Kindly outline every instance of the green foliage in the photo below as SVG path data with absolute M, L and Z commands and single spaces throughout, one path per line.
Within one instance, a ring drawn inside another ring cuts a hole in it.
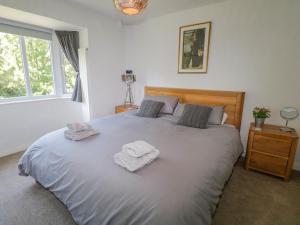
M 69 62 L 65 56 L 64 58 L 64 62 L 65 78 L 66 91 L 67 93 L 71 93 L 73 92 L 73 88 L 75 84 L 76 78 L 77 73 L 76 72 L 73 67 Z
M 269 118 L 271 117 L 271 113 L 269 109 L 265 108 L 263 108 L 255 107 L 253 111 L 253 117 L 256 118 Z
M 28 63 L 30 82 L 31 87 L 33 95 L 47 95 L 54 94 L 54 87 L 53 82 L 52 67 L 50 51 L 49 41 L 45 40 L 28 37 L 25 37 L 25 42 L 27 59 Z
M 23 72 L 23 68 L 22 57 L 20 47 L 19 38 L 18 36 L 4 33 L 0 33 L 0 98 L 13 97 L 24 96 L 26 95 L 26 91 Z
M 54 86 L 51 57 L 50 42 L 46 40 L 29 37 L 22 37 L 15 35 L 0 32 L 0 98 L 26 96 L 26 88 L 24 74 L 24 68 L 21 49 L 21 42 L 24 38 L 29 74 L 29 80 L 33 96 L 44 95 L 49 95 L 54 94 Z M 66 90 L 70 94 L 73 90 L 76 78 L 76 72 L 66 58 L 64 57 L 65 80 Z

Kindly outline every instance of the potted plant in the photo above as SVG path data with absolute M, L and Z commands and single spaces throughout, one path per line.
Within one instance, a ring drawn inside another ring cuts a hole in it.
M 255 107 L 253 110 L 253 116 L 255 119 L 255 128 L 260 130 L 263 126 L 266 118 L 270 118 L 271 117 L 271 113 L 269 109 L 265 108 L 263 108 Z

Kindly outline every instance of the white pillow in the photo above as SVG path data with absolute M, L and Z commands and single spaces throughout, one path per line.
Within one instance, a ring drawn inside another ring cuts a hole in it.
M 223 116 L 222 120 L 221 125 L 224 125 L 228 117 L 228 115 L 225 111 L 223 114 Z
M 174 111 L 173 116 L 178 117 L 178 118 L 182 116 L 180 115 L 182 115 L 184 110 L 185 104 L 179 103 L 178 103 Z

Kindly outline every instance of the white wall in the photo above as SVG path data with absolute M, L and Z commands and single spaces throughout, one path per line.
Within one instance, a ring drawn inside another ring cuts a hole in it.
M 246 92 L 246 96 L 241 134 L 244 144 L 246 143 L 249 124 L 252 120 L 251 109 L 255 106 L 266 106 L 272 110 L 272 118 L 266 122 L 278 124 L 284 124 L 279 115 L 280 109 L 285 106 L 296 106 L 300 111 L 300 69 L 299 65 L 300 53 L 300 28 L 299 24 L 300 18 L 300 1 L 294 0 L 233 0 L 224 2 L 151 19 L 141 24 L 126 27 L 126 49 L 125 62 L 126 68 L 132 68 L 137 75 L 136 98 L 141 99 L 144 85 L 206 89 L 227 90 L 240 90 Z M 180 26 L 205 21 L 212 21 L 212 29 L 208 73 L 203 75 L 177 75 L 178 34 Z M 300 134 L 300 118 L 290 123 Z M 298 151 L 295 167 L 300 170 L 300 147 Z
M 91 10 L 87 9 L 75 4 L 52 0 L 53 1 L 41 0 L 0 0 L 0 6 L 8 7 L 25 12 L 24 15 L 17 18 L 27 18 L 32 14 L 39 15 L 43 17 L 38 23 L 42 25 L 43 21 L 50 21 L 49 18 L 59 22 L 60 26 L 65 27 L 65 24 L 71 24 L 82 29 L 81 38 L 81 47 L 88 48 L 87 57 L 87 79 L 84 79 L 84 87 L 88 87 L 89 94 L 88 111 L 92 118 L 112 113 L 114 110 L 114 106 L 122 101 L 123 91 L 123 85 L 120 79 L 121 70 L 123 66 L 123 48 L 122 27 L 120 23 Z M 65 100 L 56 100 L 5 105 L 0 105 L 0 155 L 2 155 L 25 149 L 32 141 L 46 133 L 59 128 L 64 127 L 67 122 L 80 121 L 87 117 L 82 111 L 82 105 Z M 33 22 L 36 17 L 32 17 Z
M 77 121 L 81 121 L 82 119 L 81 105 L 78 103 L 72 103 L 69 98 L 65 99 L 39 100 L 37 101 L 20 103 L 2 104 L 0 106 L 0 157 L 9 154 L 26 149 L 29 145 L 39 137 L 51 131 L 64 127 L 66 123 Z

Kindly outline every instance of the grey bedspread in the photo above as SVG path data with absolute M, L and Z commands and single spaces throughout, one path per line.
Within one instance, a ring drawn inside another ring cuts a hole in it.
M 70 141 L 65 139 L 63 133 L 65 129 L 57 130 L 42 137 L 34 143 L 24 154 L 19 162 L 19 168 L 21 175 L 30 175 L 46 188 L 52 192 L 64 203 L 71 213 L 76 223 L 82 225 L 209 225 L 223 188 L 232 171 L 234 164 L 242 151 L 242 147 L 239 133 L 237 129 L 223 126 L 210 127 L 204 130 L 180 126 L 170 119 L 161 118 L 155 119 L 138 117 L 130 113 L 124 113 L 91 121 L 92 126 L 99 130 L 101 134 L 79 142 Z M 113 163 L 113 155 L 121 150 L 122 145 L 137 140 L 144 140 L 155 146 L 161 153 L 160 158 L 135 173 L 131 173 Z

